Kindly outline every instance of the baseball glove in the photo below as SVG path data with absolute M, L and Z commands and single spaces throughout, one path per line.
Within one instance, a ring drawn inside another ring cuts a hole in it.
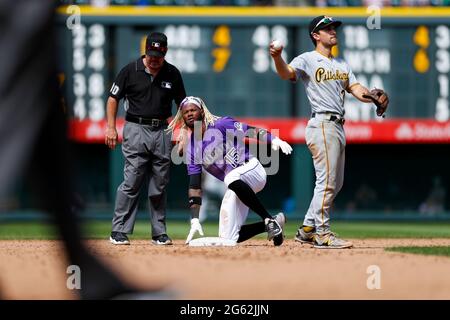
M 368 93 L 363 95 L 364 98 L 372 100 L 375 105 L 377 106 L 376 113 L 379 116 L 383 116 L 386 111 L 388 107 L 389 101 L 389 99 L 386 93 L 381 89 L 375 89 L 377 88 L 373 89 Z

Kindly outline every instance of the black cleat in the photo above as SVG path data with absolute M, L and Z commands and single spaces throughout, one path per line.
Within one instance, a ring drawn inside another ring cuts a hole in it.
M 282 230 L 285 230 L 284 229 L 284 227 L 287 220 L 284 214 L 285 213 L 279 212 L 274 218 L 279 224 Z M 281 234 L 274 237 L 273 240 L 275 246 L 281 246 L 284 241 L 285 236 L 283 231 L 282 232 Z
M 282 235 L 282 229 L 279 223 L 274 219 L 268 219 L 265 226 L 266 231 L 268 234 L 268 240 L 273 240 L 275 236 Z
M 115 231 L 111 232 L 110 241 L 112 244 L 117 245 L 130 245 L 130 242 L 126 234 L 125 233 L 117 232 L 113 232 Z
M 152 238 L 152 243 L 156 245 L 171 245 L 173 244 L 171 239 L 169 238 L 167 234 L 163 234 Z

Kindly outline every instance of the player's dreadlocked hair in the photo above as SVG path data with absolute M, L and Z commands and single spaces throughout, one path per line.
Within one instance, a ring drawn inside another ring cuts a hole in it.
M 214 124 L 220 117 L 214 115 L 209 111 L 204 102 L 201 98 L 192 96 L 188 96 L 181 102 L 176 115 L 175 116 L 168 126 L 167 131 L 173 131 L 178 125 L 182 129 L 186 129 L 186 125 L 183 119 L 182 113 L 182 109 L 185 104 L 191 103 L 195 105 L 204 111 L 204 116 L 203 121 L 206 126 Z

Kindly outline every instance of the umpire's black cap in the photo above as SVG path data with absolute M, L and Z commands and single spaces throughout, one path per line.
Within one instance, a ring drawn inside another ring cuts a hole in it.
M 338 27 L 343 23 L 340 21 L 336 20 L 333 18 L 329 16 L 322 15 L 315 18 L 310 22 L 309 27 L 309 31 L 310 35 L 313 33 L 332 25 L 334 25 L 336 29 Z
M 165 34 L 158 32 L 154 32 L 147 36 L 146 43 L 146 55 L 150 56 L 163 57 L 164 57 L 166 53 L 168 48 L 167 45 L 167 38 Z

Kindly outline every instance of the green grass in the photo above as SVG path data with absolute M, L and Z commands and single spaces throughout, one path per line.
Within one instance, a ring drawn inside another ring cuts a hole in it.
M 415 254 L 430 255 L 446 256 L 450 257 L 450 246 L 434 246 L 430 247 L 394 247 L 388 248 L 385 250 L 390 251 Z
M 446 222 L 357 222 L 343 222 L 337 221 L 332 223 L 332 229 L 342 237 L 349 238 L 450 238 L 450 223 Z M 46 224 L 38 222 L 16 222 L 12 223 L 0 223 L 0 239 L 56 239 L 57 237 L 53 228 Z M 84 226 L 84 234 L 86 238 L 99 239 L 104 239 L 109 236 L 111 229 L 111 223 L 108 221 L 89 221 Z M 175 239 L 184 239 L 187 235 L 189 231 L 189 221 L 167 221 L 168 234 Z M 130 238 L 137 239 L 150 239 L 150 221 L 137 221 L 133 234 Z M 285 231 L 287 238 L 293 238 L 300 222 L 301 221 L 292 219 L 287 223 Z M 205 236 L 217 236 L 218 224 L 211 222 L 207 222 L 202 224 L 205 232 Z M 265 235 L 260 235 L 259 238 L 265 238 Z
M 336 222 L 332 223 L 332 229 L 341 236 L 351 238 L 450 238 L 450 223 L 446 222 Z
M 56 237 L 55 233 L 52 227 L 45 223 L 27 222 L 22 222 L 18 223 L 0 223 L 0 240 L 17 240 L 38 239 L 40 240 L 55 239 Z

